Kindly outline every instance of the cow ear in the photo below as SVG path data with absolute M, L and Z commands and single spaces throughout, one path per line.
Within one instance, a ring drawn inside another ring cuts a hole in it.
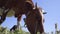
M 47 12 L 44 12 L 46 11 L 42 9 L 42 13 L 45 14 L 47 14 Z
M 43 14 L 47 14 L 47 12 L 43 12 Z

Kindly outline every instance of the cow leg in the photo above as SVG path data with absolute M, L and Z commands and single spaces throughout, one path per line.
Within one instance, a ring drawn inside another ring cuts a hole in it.
M 19 14 L 18 18 L 17 16 L 17 29 L 20 29 L 19 25 L 20 27 L 20 23 L 18 23 L 22 20 L 21 19 L 22 14 Z
M 0 17 L 1 17 L 0 22 L 0 24 L 2 24 L 6 18 L 8 11 L 9 13 L 9 8 L 8 10 L 3 10 L 3 12 L 1 16 Z

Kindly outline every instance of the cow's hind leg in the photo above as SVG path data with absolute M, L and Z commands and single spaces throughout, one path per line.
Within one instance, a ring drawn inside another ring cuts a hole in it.
M 2 15 L 0 17 L 1 17 L 0 21 L 0 25 L 5 21 L 7 14 L 9 11 L 9 9 L 4 9 Z

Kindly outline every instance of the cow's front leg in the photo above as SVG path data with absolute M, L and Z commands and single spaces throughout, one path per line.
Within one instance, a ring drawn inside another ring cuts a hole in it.
M 19 15 L 17 18 L 17 29 L 20 29 L 20 25 L 21 17 L 23 15 Z

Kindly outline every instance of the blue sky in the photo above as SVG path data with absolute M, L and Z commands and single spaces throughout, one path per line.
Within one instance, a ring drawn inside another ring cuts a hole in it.
M 60 18 L 59 20 L 60 14 L 60 3 L 59 5 L 60 1 L 60 0 L 33 0 L 34 4 L 35 3 L 37 2 L 39 7 L 42 7 L 47 13 L 48 14 L 44 15 L 45 20 L 44 24 L 44 28 L 45 32 L 48 32 L 55 31 L 55 23 L 59 24 L 58 25 L 58 29 L 60 29 L 59 25 L 60 27 Z M 13 16 L 11 17 L 7 17 L 3 24 L 1 25 L 8 28 L 9 29 L 14 25 L 17 23 L 17 19 Z M 24 25 L 24 22 L 22 18 L 21 21 L 22 22 L 20 22 L 22 26 Z M 23 27 L 23 28 L 23 29 L 27 31 L 27 29 Z M 25 18 L 24 14 L 22 17 L 23 18 Z

